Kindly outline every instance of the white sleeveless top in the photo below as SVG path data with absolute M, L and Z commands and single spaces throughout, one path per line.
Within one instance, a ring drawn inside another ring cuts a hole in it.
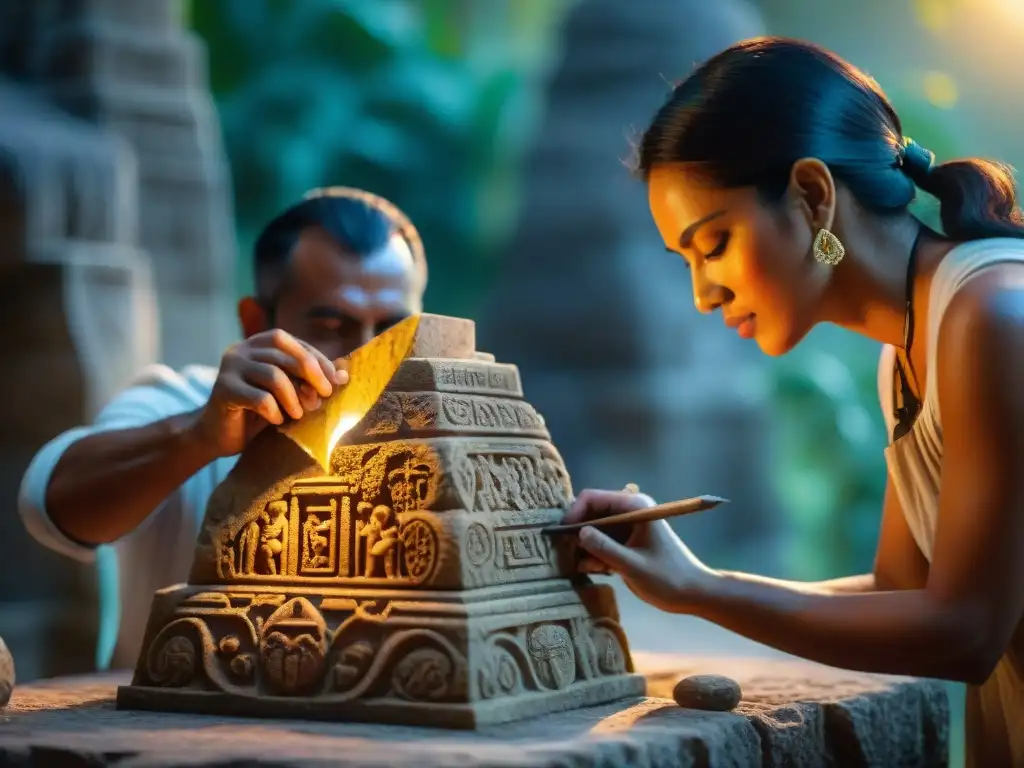
M 899 499 L 909 528 L 926 559 L 931 562 L 938 517 L 942 459 L 942 431 L 937 376 L 937 349 L 940 324 L 953 296 L 973 277 L 986 268 L 1012 262 L 1024 263 L 1024 239 L 1001 238 L 975 241 L 955 247 L 946 255 L 936 271 L 930 289 L 926 335 L 927 382 L 920 413 L 910 432 L 884 450 L 889 476 Z M 893 347 L 886 345 L 882 352 L 878 372 L 879 397 L 890 441 L 895 422 L 893 403 L 893 380 L 896 355 Z
M 938 520 L 943 450 L 941 417 L 937 378 L 938 336 L 942 319 L 954 295 L 971 279 L 988 268 L 1011 263 L 1024 263 L 1024 239 L 988 239 L 964 244 L 950 251 L 936 270 L 930 290 L 926 335 L 927 381 L 921 411 L 910 432 L 888 447 L 885 452 L 890 480 L 900 501 L 907 524 L 921 552 L 931 563 Z M 1024 766 L 1024 622 L 1019 622 L 1011 643 L 986 682 L 979 686 L 967 686 L 965 724 L 967 768 L 994 768 L 998 766 Z M 878 374 L 879 395 L 890 441 L 895 421 L 893 406 L 894 348 L 886 345 L 882 352 Z

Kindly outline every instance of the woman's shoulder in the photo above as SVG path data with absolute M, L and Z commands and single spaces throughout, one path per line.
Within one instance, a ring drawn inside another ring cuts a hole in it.
M 1024 238 L 988 238 L 960 243 L 950 250 L 941 261 L 934 274 L 930 291 L 929 324 L 936 334 L 945 313 L 953 299 L 972 279 L 990 270 L 1019 264 L 1024 265 Z
M 1024 239 L 1012 238 L 993 238 L 962 243 L 950 250 L 936 270 L 930 291 L 928 315 L 928 367 L 934 368 L 939 354 L 940 330 L 951 321 L 958 327 L 966 324 L 978 326 L 977 319 L 964 316 L 965 312 L 972 314 L 982 311 L 989 302 L 980 300 L 976 293 L 990 294 L 993 283 L 989 281 L 979 281 L 978 278 L 993 276 L 1003 270 L 1024 270 Z M 929 377 L 928 389 L 930 395 L 935 396 L 935 377 Z M 1018 283 L 1016 277 L 1011 282 Z
M 957 244 L 943 258 L 935 272 L 932 291 L 949 283 L 961 283 L 980 270 L 1003 263 L 1024 262 L 1024 238 L 991 238 L 968 241 Z

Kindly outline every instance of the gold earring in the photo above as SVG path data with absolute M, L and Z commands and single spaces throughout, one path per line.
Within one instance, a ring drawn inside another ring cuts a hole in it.
M 837 237 L 831 232 L 824 228 L 820 228 L 816 234 L 813 245 L 813 254 L 816 261 L 831 266 L 836 266 L 843 258 L 845 254 L 845 248 Z

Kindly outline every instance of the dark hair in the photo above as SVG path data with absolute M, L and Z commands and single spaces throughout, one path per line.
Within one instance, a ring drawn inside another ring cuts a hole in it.
M 882 214 L 903 211 L 915 198 L 915 186 L 938 198 L 944 234 L 955 241 L 997 237 L 1024 237 L 1024 217 L 1016 206 L 1014 181 L 1011 168 L 988 160 L 965 159 L 934 165 L 931 153 L 903 137 L 900 119 L 875 80 L 828 51 L 806 42 L 763 36 L 737 43 L 703 63 L 687 79 L 676 85 L 639 142 L 635 168 L 645 180 L 654 166 L 675 163 L 697 163 L 711 180 L 726 187 L 754 186 L 767 201 L 782 199 L 794 161 L 810 156 L 821 160 L 865 208 Z
M 388 201 L 367 191 L 346 187 L 328 187 L 312 191 L 300 202 L 284 211 L 267 224 L 257 239 L 254 248 L 254 270 L 258 295 L 271 313 L 293 250 L 302 231 L 310 227 L 321 227 L 343 247 L 357 256 L 368 256 L 384 246 L 396 231 L 407 243 L 418 268 L 426 272 L 426 263 L 423 246 L 418 232 L 406 215 Z

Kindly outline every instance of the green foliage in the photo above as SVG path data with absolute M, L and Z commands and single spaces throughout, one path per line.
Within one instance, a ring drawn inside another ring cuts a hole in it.
M 248 255 L 254 238 L 265 221 L 314 186 L 347 185 L 367 188 L 392 200 L 412 218 L 422 233 L 431 269 L 427 300 L 433 311 L 472 315 L 477 296 L 488 279 L 491 259 L 516 216 L 519 162 L 534 129 L 543 79 L 557 40 L 558 23 L 572 0 L 372 0 L 195 0 L 186 15 L 208 46 L 210 81 L 219 110 L 234 179 L 235 201 L 242 259 L 239 272 L 243 290 L 251 284 Z
M 777 490 L 788 519 L 790 548 L 786 570 L 794 577 L 814 580 L 869 570 L 876 538 L 881 498 L 885 487 L 884 427 L 878 404 L 876 377 L 877 348 L 847 343 L 841 356 L 809 344 L 774 364 L 774 405 L 778 423 L 779 457 L 776 474 Z

